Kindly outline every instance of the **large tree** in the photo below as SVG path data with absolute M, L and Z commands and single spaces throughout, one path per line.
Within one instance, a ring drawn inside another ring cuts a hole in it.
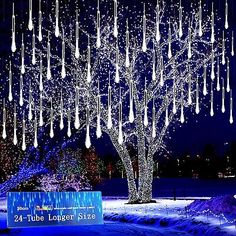
M 34 19 L 30 13 L 28 26 L 30 33 L 23 37 L 20 52 L 15 47 L 15 32 L 13 24 L 12 37 L 12 49 L 15 54 L 13 61 L 14 67 L 10 73 L 9 88 L 9 98 L 11 102 L 12 84 L 12 72 L 20 69 L 21 77 L 20 81 L 15 83 L 14 98 L 22 100 L 26 99 L 26 106 L 21 102 L 23 108 L 18 113 L 21 118 L 23 113 L 28 113 L 27 128 L 34 127 L 35 141 L 37 137 L 38 116 L 39 126 L 50 125 L 50 137 L 54 139 L 54 130 L 59 122 L 60 129 L 64 129 L 64 121 L 67 120 L 67 134 L 69 138 L 75 137 L 75 129 L 86 129 L 85 145 L 88 149 L 91 145 L 91 130 L 96 129 L 96 137 L 101 138 L 103 132 L 108 134 L 124 165 L 128 183 L 130 203 L 141 202 L 150 202 L 152 198 L 153 156 L 164 147 L 164 141 L 169 135 L 170 128 L 177 124 L 185 122 L 186 109 L 198 114 L 201 109 L 201 104 L 210 98 L 209 108 L 210 115 L 214 116 L 214 98 L 215 88 L 222 91 L 222 112 L 225 112 L 225 86 L 227 91 L 231 93 L 230 122 L 233 123 L 232 108 L 232 91 L 230 89 L 228 48 L 232 46 L 231 53 L 234 54 L 233 44 L 226 44 L 226 33 L 216 29 L 215 18 L 215 10 L 213 6 L 211 16 L 207 16 L 201 4 L 192 5 L 191 11 L 187 15 L 178 3 L 170 7 L 164 2 L 158 2 L 156 7 L 144 5 L 141 12 L 139 7 L 128 10 L 122 6 L 115 0 L 112 5 L 105 1 L 94 10 L 92 6 L 88 6 L 89 2 L 81 3 L 79 15 L 77 5 L 60 3 L 56 0 L 54 13 L 42 17 L 43 6 L 40 6 L 39 15 Z M 136 184 L 129 147 L 131 142 L 137 151 L 138 165 L 138 184 Z M 220 64 L 227 65 L 227 81 L 220 81 Z M 225 27 L 228 28 L 228 18 L 225 17 Z M 75 128 L 70 125 L 73 119 Z M 31 3 L 29 12 L 33 12 Z M 13 23 L 16 19 L 13 14 Z M 34 123 L 32 119 L 34 114 L 35 110 Z

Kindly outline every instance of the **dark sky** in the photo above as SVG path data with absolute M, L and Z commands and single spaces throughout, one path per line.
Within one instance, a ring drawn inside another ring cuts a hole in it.
M 189 152 L 195 154 L 200 153 L 204 145 L 209 143 L 215 145 L 217 152 L 222 153 L 227 146 L 227 144 L 236 139 L 236 61 L 234 57 L 231 61 L 231 85 L 234 90 L 234 107 L 235 123 L 232 125 L 229 124 L 229 104 L 226 104 L 226 113 L 222 114 L 220 110 L 220 99 L 217 100 L 218 106 L 218 110 L 215 110 L 215 116 L 210 118 L 209 109 L 202 109 L 199 115 L 194 115 L 189 114 L 188 122 L 177 129 L 171 136 L 171 140 L 167 142 L 167 149 L 178 155 L 184 152 Z M 0 0 L 0 57 L 6 57 L 10 55 L 11 18 L 12 0 Z M 27 20 L 28 0 L 15 0 L 16 7 L 16 11 L 18 15 L 18 19 L 22 19 L 22 22 Z M 229 20 L 230 30 L 234 30 L 236 35 L 236 0 L 228 0 L 229 8 Z M 97 142 L 98 149 L 103 153 L 109 152 L 114 149 L 106 137 L 105 139 Z M 213 0 L 220 16 L 224 18 L 224 0 Z M 142 6 L 138 0 L 122 0 L 122 2 L 130 7 L 135 4 L 141 8 Z M 190 2 L 198 2 L 198 0 L 182 0 L 183 5 L 188 9 Z M 206 3 L 210 13 L 212 1 L 206 0 L 202 3 Z M 89 0 L 88 3 L 92 4 L 96 7 L 96 1 Z M 106 148 L 100 148 L 102 142 L 106 142 Z M 166 0 L 169 5 L 177 0 Z M 33 0 L 33 6 L 35 3 L 38 7 L 38 0 Z M 155 1 L 146 1 L 147 2 L 153 2 L 155 5 Z M 2 61 L 1 69 L 4 65 Z

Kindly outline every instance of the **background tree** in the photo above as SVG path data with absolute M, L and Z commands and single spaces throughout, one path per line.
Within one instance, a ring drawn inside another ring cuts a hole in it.
M 116 163 L 116 168 L 122 179 L 123 177 L 124 179 L 125 169 L 123 162 L 120 160 L 119 159 Z
M 99 178 L 100 180 L 105 171 L 105 165 L 103 160 L 101 159 L 99 159 L 98 162 L 98 170 Z

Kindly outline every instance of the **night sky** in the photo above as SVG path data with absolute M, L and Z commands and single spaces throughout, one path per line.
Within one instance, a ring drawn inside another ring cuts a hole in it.
M 170 141 L 167 142 L 167 149 L 177 155 L 179 155 L 184 152 L 188 152 L 193 154 L 197 154 L 202 151 L 203 147 L 207 144 L 212 144 L 215 146 L 217 153 L 222 154 L 224 150 L 228 148 L 230 143 L 236 139 L 236 62 L 235 57 L 231 59 L 231 69 L 230 73 L 231 85 L 233 89 L 234 99 L 234 116 L 235 122 L 231 126 L 229 123 L 229 103 L 227 98 L 226 101 L 226 111 L 223 115 L 220 110 L 221 104 L 220 96 L 217 96 L 218 98 L 215 103 L 217 103 L 217 109 L 215 109 L 215 117 L 210 117 L 209 112 L 210 114 L 209 108 L 202 108 L 199 115 L 188 114 L 188 121 L 172 133 L 172 137 Z M 0 54 L 1 58 L 7 58 L 11 53 L 10 49 L 11 29 L 11 20 L 12 4 L 13 0 L 0 0 Z M 25 22 L 25 26 L 27 23 L 28 15 L 28 0 L 15 0 L 16 10 L 18 17 L 18 21 Z M 100 153 L 103 154 L 112 153 L 114 149 L 108 138 L 106 136 L 100 140 L 95 142 L 95 145 Z M 235 39 L 236 37 L 236 0 L 228 0 L 229 8 L 229 24 L 230 30 L 235 30 Z M 224 18 L 224 0 L 213 0 L 218 13 L 216 13 L 222 17 L 222 23 L 221 27 L 223 28 Z M 134 4 L 142 9 L 142 5 L 139 0 L 122 0 L 121 3 L 129 6 L 131 9 Z M 185 10 L 189 9 L 190 2 L 198 2 L 198 0 L 181 0 Z M 206 3 L 210 14 L 211 8 L 211 0 L 206 0 L 202 3 Z M 97 1 L 93 0 L 90 0 L 85 3 L 92 5 L 96 8 Z M 33 8 L 38 8 L 38 0 L 33 0 Z M 1 71 L 5 65 L 4 60 L 1 60 Z M 156 1 L 147 0 L 144 2 L 152 2 L 155 7 Z M 1 75 L 1 87 L 4 80 L 4 75 Z M 167 0 L 168 5 L 169 5 L 176 0 Z M 50 1 L 48 1 L 48 11 L 50 8 Z M 100 145 L 106 143 L 105 149 Z M 33 14 L 37 14 L 37 10 Z M 74 1 L 68 0 L 70 2 Z

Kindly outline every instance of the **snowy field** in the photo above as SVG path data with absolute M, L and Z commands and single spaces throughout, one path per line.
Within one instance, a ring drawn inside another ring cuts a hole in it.
M 209 209 L 201 209 L 202 202 L 206 202 L 206 206 L 208 202 L 205 197 L 198 206 L 200 211 L 195 210 L 197 206 L 195 204 L 193 209 L 188 206 L 193 206 L 194 200 L 178 200 L 174 201 L 169 199 L 156 199 L 157 203 L 137 205 L 127 205 L 125 200 L 108 199 L 104 201 L 104 219 L 109 220 L 146 225 L 159 228 L 166 228 L 183 231 L 192 235 L 236 235 L 236 222 L 233 222 L 236 218 L 228 217 L 228 214 L 223 215 L 223 213 L 219 214 L 215 214 L 214 209 L 213 205 L 208 205 Z M 222 202 L 218 202 L 218 205 L 223 209 Z M 211 203 L 217 204 L 217 199 Z M 213 208 L 212 212 L 208 210 Z M 229 210 L 229 206 L 227 206 L 227 210 Z M 231 222 L 227 222 L 228 219 Z
M 224 221 L 223 217 L 219 218 L 217 213 L 216 215 L 204 212 L 206 204 L 210 209 L 211 207 L 208 202 L 203 200 L 198 203 L 193 200 L 178 200 L 174 201 L 169 199 L 156 199 L 156 203 L 149 204 L 133 205 L 126 204 L 127 199 L 112 198 L 104 198 L 103 203 L 105 225 L 63 227 L 63 232 L 61 227 L 34 228 L 22 229 L 7 229 L 6 220 L 6 198 L 0 198 L 0 235 L 28 235 L 32 234 L 39 235 L 78 235 L 82 236 L 105 235 L 112 236 L 121 235 L 128 236 L 132 235 L 141 236 L 146 236 L 150 235 L 154 236 L 165 235 L 196 235 L 203 236 L 201 235 L 217 236 L 236 235 L 236 230 L 235 223 L 228 223 Z M 193 211 L 196 211 L 199 210 L 204 213 L 193 215 Z M 190 214 L 189 204 L 193 208 Z M 218 205 L 221 205 L 221 209 L 225 209 L 220 202 Z M 216 203 L 217 199 L 211 202 Z

